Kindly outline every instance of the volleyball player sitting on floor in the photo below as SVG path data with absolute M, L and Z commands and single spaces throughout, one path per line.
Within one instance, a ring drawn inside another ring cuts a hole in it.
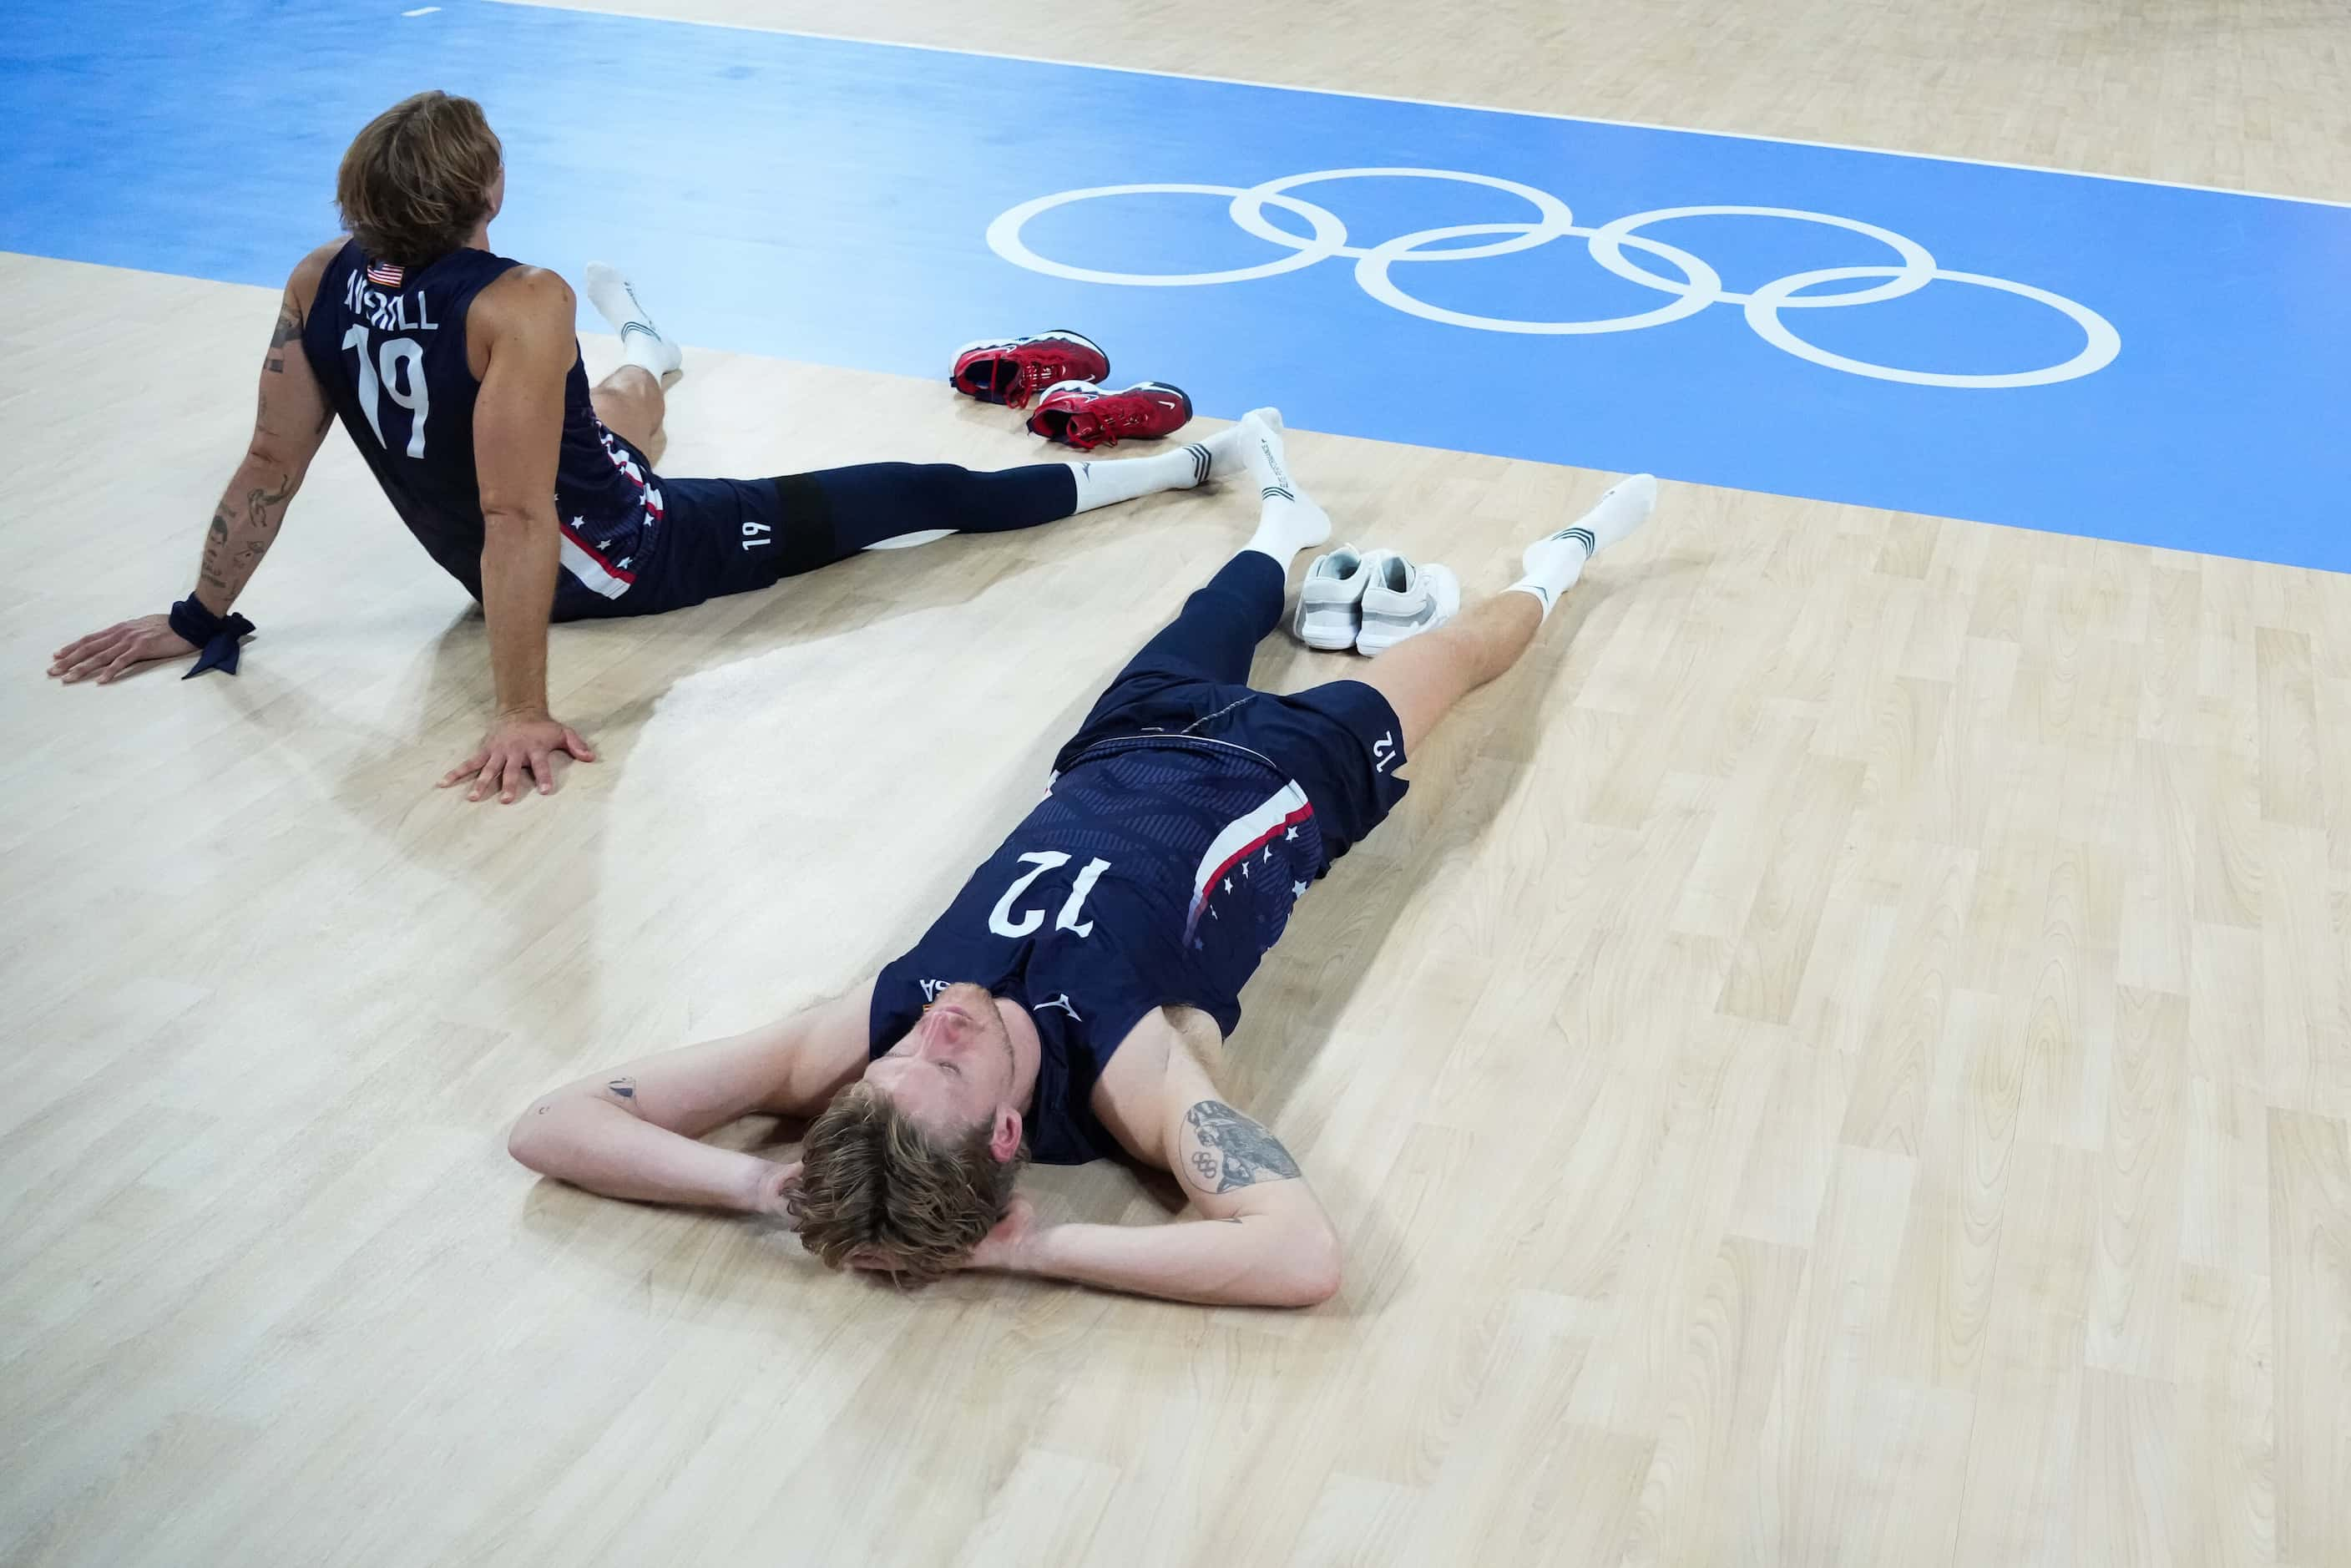
M 1618 485 L 1577 525 L 1535 541 L 1512 588 L 1377 656 L 1363 675 L 1280 695 L 1247 687 L 1254 646 L 1280 619 L 1291 558 L 1328 538 L 1330 520 L 1289 478 L 1276 424 L 1252 413 L 1238 427 L 1265 503 L 1257 534 L 1121 673 L 1058 757 L 1051 788 L 915 946 L 852 993 L 768 1027 L 623 1065 L 549 1093 L 517 1118 L 508 1147 L 526 1166 L 611 1197 L 789 1216 L 821 1260 L 927 1279 L 958 1268 L 998 1269 L 1200 1302 L 1306 1305 L 1329 1298 L 1341 1278 L 1337 1238 L 1295 1160 L 1270 1131 L 1221 1097 L 1185 1033 L 1205 1020 L 1228 1036 L 1239 1019 L 1238 993 L 1309 887 L 1403 797 L 1405 760 L 1453 703 L 1512 666 L 1593 550 L 1630 533 L 1653 507 L 1656 484 L 1645 475 Z M 1023 1157 L 1070 1165 L 1121 1153 L 1175 1172 L 1202 1221 L 1151 1227 L 1040 1224 L 1013 1186 Z M 785 1165 L 696 1141 L 717 1126 L 755 1112 L 811 1117 L 799 1161 Z
M 590 298 L 622 336 L 627 364 L 590 389 L 575 339 L 575 295 L 559 275 L 492 254 L 487 231 L 504 199 L 501 146 L 474 101 L 429 91 L 395 105 L 358 134 L 339 169 L 336 200 L 351 232 L 310 252 L 290 275 L 259 379 L 258 410 L 246 452 L 208 526 L 196 588 L 171 612 L 117 623 L 57 650 L 49 674 L 105 684 L 145 662 L 201 653 L 193 671 L 236 667 L 239 639 L 254 628 L 231 610 L 272 543 L 330 423 L 338 415 L 409 530 L 484 608 L 494 681 L 496 714 L 482 742 L 442 783 L 473 782 L 470 799 L 554 789 L 556 754 L 593 760 L 586 741 L 549 712 L 545 664 L 549 621 L 653 613 L 758 588 L 910 533 L 1018 529 L 1240 470 L 1233 431 L 1162 455 L 1118 462 L 1048 463 L 983 474 L 947 465 L 873 464 L 754 481 L 657 476 L 646 453 L 664 423 L 663 378 L 679 370 L 680 350 L 657 332 L 627 281 L 608 267 L 587 269 Z M 996 371 L 1035 384 L 1103 374 L 1108 363 L 1084 340 L 1054 335 L 998 345 Z

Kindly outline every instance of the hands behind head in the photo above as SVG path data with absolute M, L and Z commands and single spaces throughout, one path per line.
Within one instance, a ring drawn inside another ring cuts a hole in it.
M 964 1262 L 962 1267 L 1018 1271 L 1026 1266 L 1028 1247 L 1039 1231 L 1034 1207 L 1027 1197 L 1017 1194 L 1010 1199 L 1004 1215 Z
M 1040 1229 L 1033 1204 L 1025 1197 L 1015 1194 L 1003 1216 L 981 1241 L 953 1266 L 959 1270 L 988 1270 L 1020 1272 L 1026 1266 L 1028 1247 Z M 869 1272 L 899 1273 L 898 1262 L 883 1249 L 869 1247 L 853 1251 L 849 1258 L 850 1266 Z
M 1040 1230 L 1033 1204 L 1025 1196 L 1015 1193 L 998 1221 L 970 1252 L 952 1264 L 955 1269 L 1020 1271 L 1026 1267 L 1028 1249 Z M 795 1230 L 799 1229 L 803 1162 L 797 1160 L 782 1165 L 768 1164 L 759 1172 L 749 1207 L 753 1211 L 784 1219 Z M 846 1260 L 849 1266 L 861 1271 L 901 1276 L 906 1273 L 903 1260 L 883 1247 L 867 1245 L 852 1251 Z
M 959 1270 L 989 1270 L 1020 1272 L 1026 1266 L 1028 1247 L 1040 1229 L 1033 1205 L 1027 1197 L 1015 1194 L 1002 1218 L 976 1248 L 953 1266 Z M 848 1265 L 862 1271 L 896 1276 L 904 1272 L 899 1260 L 880 1247 L 865 1247 L 850 1253 Z
M 802 1162 L 796 1160 L 783 1165 L 762 1162 L 766 1168 L 758 1170 L 748 1207 L 751 1212 L 782 1218 L 795 1230 L 799 1229 L 800 1186 Z

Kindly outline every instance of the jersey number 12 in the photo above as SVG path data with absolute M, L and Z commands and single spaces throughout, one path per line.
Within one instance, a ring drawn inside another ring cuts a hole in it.
M 363 413 L 380 444 L 389 448 L 380 419 L 380 393 L 410 411 L 413 422 L 404 452 L 412 459 L 423 458 L 425 451 L 425 428 L 429 406 L 421 345 L 410 338 L 389 338 L 381 344 L 381 375 L 370 354 L 369 329 L 356 324 L 347 330 L 341 347 L 356 350 L 358 362 L 358 393 Z M 404 364 L 406 372 L 404 392 L 401 370 Z
M 1066 864 L 1072 858 L 1064 852 L 1032 852 L 1018 857 L 1021 862 L 1032 864 L 1033 868 L 1015 880 L 991 911 L 988 929 L 996 935 L 1015 939 L 1037 932 L 1045 918 L 1041 908 L 1021 911 L 1017 921 L 1014 917 L 1013 903 L 1046 873 Z M 1093 923 L 1079 921 L 1084 903 L 1110 862 L 1097 858 L 1090 860 L 1078 874 L 1055 922 L 1055 929 L 1069 930 L 1082 939 L 1091 934 Z

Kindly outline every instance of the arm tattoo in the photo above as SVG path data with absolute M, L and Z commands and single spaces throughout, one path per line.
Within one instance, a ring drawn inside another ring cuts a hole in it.
M 1289 1151 L 1259 1123 L 1220 1101 L 1204 1100 L 1186 1112 L 1186 1121 L 1201 1146 L 1188 1157 L 1195 1184 L 1204 1191 L 1220 1194 L 1265 1181 L 1298 1178 L 1301 1171 Z
M 261 486 L 249 489 L 246 500 L 246 526 L 266 532 L 274 528 L 277 521 L 269 517 L 270 511 L 283 505 L 293 492 L 294 485 L 291 474 L 281 474 L 277 479 L 277 487 L 273 494 Z
M 250 570 L 266 554 L 283 518 L 282 508 L 295 488 L 291 474 L 280 474 L 273 489 L 258 486 L 248 489 L 242 514 L 236 521 L 234 559 L 225 559 L 232 542 L 230 514 L 226 507 L 216 511 L 209 526 L 201 570 L 202 580 L 207 585 L 225 591 L 229 586 L 223 573 L 231 567 Z
M 225 546 L 228 536 L 228 526 L 225 511 L 216 510 L 208 527 L 206 542 L 201 560 L 200 579 L 204 586 L 225 591 L 227 585 L 222 574 L 219 555 Z
M 281 371 L 285 369 L 284 346 L 298 339 L 302 332 L 304 322 L 302 313 L 290 298 L 283 298 L 269 346 L 269 354 L 265 368 L 271 371 Z
M 637 1091 L 633 1078 L 623 1077 L 608 1082 L 607 1088 L 608 1092 L 619 1098 L 625 1100 L 632 1100 Z

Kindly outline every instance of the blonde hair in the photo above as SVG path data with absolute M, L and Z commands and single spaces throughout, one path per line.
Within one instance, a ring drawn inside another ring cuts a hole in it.
M 354 138 L 337 172 L 336 200 L 344 225 L 369 257 L 413 269 L 422 267 L 461 247 L 490 213 L 490 194 L 502 167 L 502 149 L 476 101 L 434 90 L 410 97 L 376 117 Z
M 795 1206 L 802 1244 L 830 1268 L 841 1269 L 853 1259 L 922 1282 L 953 1270 L 991 1230 L 1008 1207 L 1025 1149 L 1008 1161 L 996 1158 L 990 1145 L 990 1121 L 957 1137 L 943 1137 L 924 1129 L 872 1084 L 858 1082 L 841 1092 L 810 1125 L 803 1145 L 800 1191 Z

